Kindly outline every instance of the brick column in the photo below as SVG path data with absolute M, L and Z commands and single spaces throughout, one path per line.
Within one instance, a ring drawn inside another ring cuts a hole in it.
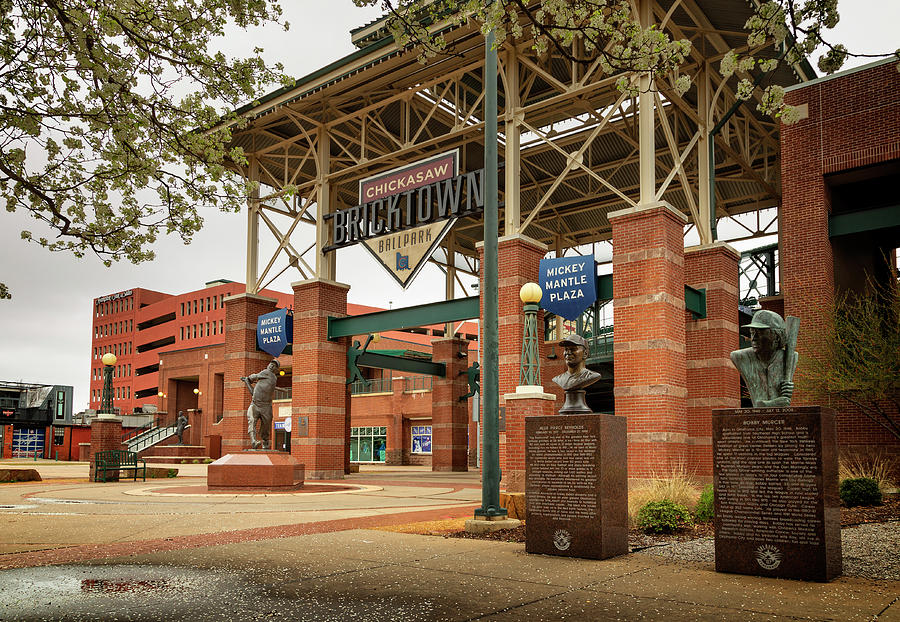
M 270 355 L 257 349 L 256 333 L 257 317 L 276 310 L 277 300 L 262 296 L 244 293 L 225 298 L 225 360 L 223 418 L 221 423 L 222 445 L 223 454 L 238 452 L 251 447 L 248 433 L 247 410 L 251 402 L 251 395 L 240 378 L 262 371 L 272 359 Z M 169 398 L 171 404 L 175 396 L 170 393 Z
M 508 492 L 525 492 L 525 418 L 531 416 L 547 416 L 557 414 L 554 394 L 544 393 L 541 386 L 518 386 L 516 392 L 503 395 L 506 409 L 506 430 L 505 459 L 502 463 L 502 477 L 501 486 Z
M 96 417 L 91 421 L 91 430 L 89 480 L 94 480 L 95 465 L 94 457 L 97 452 L 111 450 L 125 450 L 122 440 L 122 419 L 117 417 L 106 417 L 102 418 Z M 110 472 L 105 475 L 107 481 L 119 481 L 119 474 L 115 472 Z
M 350 393 L 347 384 L 347 337 L 329 342 L 327 330 L 328 317 L 345 317 L 347 313 L 347 293 L 350 286 L 323 279 L 315 279 L 292 283 L 294 294 L 294 342 L 293 346 L 292 423 L 296 430 L 298 416 L 309 416 L 308 438 L 299 438 L 292 434 L 291 455 L 305 465 L 306 479 L 342 479 L 349 466 L 349 433 Z
M 738 348 L 739 252 L 724 243 L 718 242 L 710 245 L 690 247 L 684 251 L 685 282 L 692 287 L 706 290 L 706 319 L 696 319 L 687 311 L 685 315 L 687 401 L 687 424 L 688 444 L 686 468 L 695 475 L 707 478 L 712 477 L 712 409 L 740 407 L 739 372 L 730 361 L 729 353 Z
M 469 365 L 469 358 L 460 358 L 457 353 L 468 353 L 468 341 L 454 338 L 432 340 L 432 361 L 446 364 L 446 376 L 442 378 L 434 377 L 432 397 L 432 471 L 468 471 L 468 400 L 460 402 L 459 398 L 468 392 L 468 386 L 465 371 Z
M 686 400 L 683 227 L 687 219 L 667 203 L 654 203 L 609 213 L 613 234 L 613 249 L 615 414 L 627 417 L 629 477 L 643 478 L 683 465 L 687 443 Z
M 186 412 L 190 427 L 185 432 L 184 436 L 185 444 L 195 446 L 201 445 L 203 421 L 204 413 L 199 409 L 188 409 Z

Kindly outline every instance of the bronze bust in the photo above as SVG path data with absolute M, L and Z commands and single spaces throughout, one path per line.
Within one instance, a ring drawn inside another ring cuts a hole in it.
M 558 414 L 587 414 L 592 412 L 585 402 L 586 388 L 600 379 L 602 375 L 587 368 L 585 362 L 590 352 L 588 343 L 583 337 L 573 334 L 560 341 L 559 345 L 563 348 L 564 359 L 568 368 L 565 372 L 553 378 L 553 382 L 565 390 L 565 402 Z

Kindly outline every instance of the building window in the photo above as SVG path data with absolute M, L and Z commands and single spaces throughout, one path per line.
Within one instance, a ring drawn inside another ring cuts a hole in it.
M 193 301 L 193 312 L 195 315 L 198 311 L 198 303 L 195 299 L 195 301 Z
M 218 309 L 218 297 L 213 296 L 212 298 L 213 306 L 213 310 Z
M 414 454 L 432 454 L 432 426 L 412 426 L 412 447 L 411 452 Z
M 384 462 L 386 454 L 386 427 L 356 427 L 351 429 L 350 452 L 350 460 L 353 462 Z
M 62 446 L 64 443 L 65 429 L 61 427 L 53 427 L 53 444 L 56 446 Z
M 212 334 L 215 335 L 217 334 L 217 324 L 214 320 L 212 323 Z
M 185 314 L 185 306 L 183 301 L 181 304 L 181 316 L 184 316 Z
M 224 322 L 223 320 L 219 320 L 219 328 L 220 334 L 224 334 L 223 322 Z
M 210 336 L 210 324 L 208 321 L 205 326 L 206 334 L 207 337 Z

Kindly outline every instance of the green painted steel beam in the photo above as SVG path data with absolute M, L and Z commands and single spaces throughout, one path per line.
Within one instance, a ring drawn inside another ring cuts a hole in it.
M 706 289 L 698 289 L 685 285 L 685 304 L 686 310 L 692 313 L 694 319 L 704 319 L 707 317 L 706 306 Z
M 357 361 L 357 365 L 377 368 L 388 369 L 417 374 L 444 377 L 446 376 L 446 365 L 443 363 L 437 363 L 429 361 L 407 358 L 376 353 L 367 351 L 360 355 Z
M 479 318 L 479 300 L 477 296 L 378 312 L 343 318 L 328 317 L 328 339 L 403 329 Z
M 900 205 L 882 207 L 835 215 L 829 217 L 829 237 L 833 237 L 886 229 L 900 226 Z

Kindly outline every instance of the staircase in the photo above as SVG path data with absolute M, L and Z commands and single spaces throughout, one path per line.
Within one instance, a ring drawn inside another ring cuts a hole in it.
M 125 441 L 129 451 L 134 451 L 149 464 L 168 463 L 181 463 L 186 460 L 190 462 L 197 460 L 201 462 L 205 461 L 208 457 L 204 446 L 179 445 L 171 443 L 177 442 L 176 425 L 152 427 Z M 191 427 L 187 425 L 186 430 Z

